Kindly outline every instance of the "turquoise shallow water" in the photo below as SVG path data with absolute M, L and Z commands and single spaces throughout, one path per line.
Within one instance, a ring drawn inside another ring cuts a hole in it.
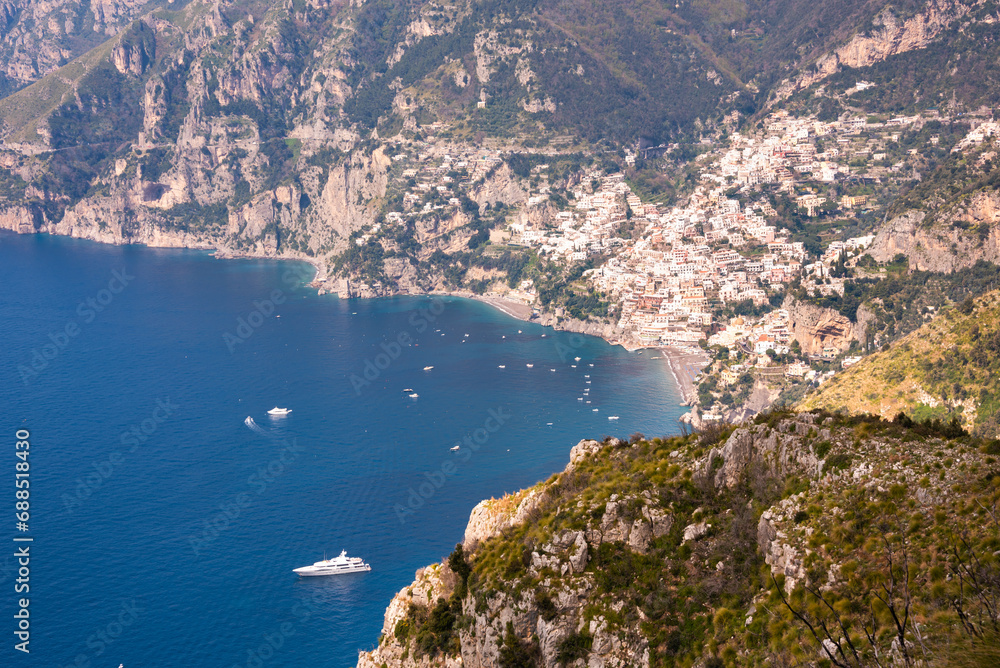
M 339 300 L 303 286 L 312 269 L 298 263 L 245 260 L 219 261 L 202 252 L 106 246 L 59 237 L 2 235 L 0 239 L 0 371 L 0 437 L 8 467 L 0 478 L 13 481 L 15 430 L 31 430 L 31 522 L 30 612 L 32 616 L 31 655 L 14 652 L 10 614 L 0 664 L 40 666 L 353 666 L 358 649 L 375 645 L 391 595 L 411 582 L 416 569 L 446 556 L 461 537 L 471 508 L 480 500 L 530 485 L 565 467 L 569 450 L 580 438 L 677 432 L 678 394 L 662 362 L 603 342 L 520 322 L 474 300 L 420 298 Z M 343 549 L 370 562 L 371 573 L 301 580 L 290 571 Z M 10 593 L 15 580 L 13 482 L 9 482 L 8 556 L 0 557 L 0 585 Z M 275 405 L 293 408 L 290 416 L 275 421 L 265 413 Z

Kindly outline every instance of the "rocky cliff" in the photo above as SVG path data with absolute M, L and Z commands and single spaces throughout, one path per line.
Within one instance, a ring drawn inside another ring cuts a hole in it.
M 358 668 L 453 666 L 472 668 L 527 666 L 763 665 L 781 661 L 808 664 L 847 642 L 837 623 L 862 623 L 851 610 L 867 610 L 880 582 L 889 582 L 886 563 L 904 549 L 912 566 L 907 605 L 927 623 L 905 622 L 901 643 L 932 635 L 940 642 L 925 657 L 943 657 L 970 642 L 969 635 L 943 617 L 955 614 L 943 599 L 917 584 L 961 569 L 970 556 L 948 558 L 940 550 L 963 533 L 989 541 L 996 531 L 987 515 L 965 518 L 952 531 L 937 531 L 929 541 L 917 538 L 914 527 L 941 526 L 974 498 L 993 504 L 998 498 L 962 472 L 993 475 L 996 464 L 967 439 L 950 442 L 932 430 L 915 432 L 899 424 L 820 413 L 773 413 L 741 426 L 683 438 L 582 441 L 572 449 L 566 470 L 529 490 L 476 505 L 462 543 L 442 564 L 418 570 L 416 580 L 391 601 L 377 650 L 360 654 Z M 851 637 L 860 657 L 890 652 L 894 636 Z M 813 591 L 838 608 L 805 607 Z M 834 629 L 829 635 L 811 636 L 802 620 Z M 892 594 L 895 605 L 903 594 L 897 587 Z M 942 473 L 925 477 L 926 468 Z
M 973 265 L 980 260 L 996 263 L 1000 261 L 1000 195 L 994 189 L 975 193 L 938 214 L 932 222 L 924 212 L 912 211 L 893 219 L 879 230 L 868 252 L 875 259 L 881 262 L 891 261 L 898 254 L 907 255 L 910 269 L 940 272 L 950 272 Z
M 857 336 L 856 327 L 848 318 L 831 309 L 824 308 L 800 301 L 788 294 L 781 307 L 787 311 L 790 332 L 793 339 L 798 341 L 804 354 L 815 355 L 822 354 L 825 349 L 832 348 L 839 353 L 848 349 Z
M 872 19 L 870 29 L 856 33 L 848 40 L 831 51 L 817 58 L 812 66 L 796 78 L 785 82 L 778 90 L 778 98 L 786 97 L 795 91 L 809 86 L 839 72 L 844 68 L 860 68 L 884 61 L 894 56 L 926 47 L 943 32 L 957 23 L 970 12 L 970 7 L 976 3 L 959 0 L 930 0 L 912 15 L 900 17 L 900 8 L 892 5 L 886 6 Z
M 136 17 L 159 3 L 149 0 L 95 0 L 84 3 L 61 0 L 3 0 L 0 5 L 0 97 L 30 84 L 117 33 Z

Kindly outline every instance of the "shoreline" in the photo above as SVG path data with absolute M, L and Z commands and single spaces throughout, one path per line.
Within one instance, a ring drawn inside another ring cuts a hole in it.
M 470 292 L 460 291 L 435 291 L 427 294 L 450 296 L 471 299 L 488 305 L 513 318 L 527 322 L 532 320 L 535 309 L 530 305 L 497 295 L 482 295 Z
M 681 405 L 690 406 L 698 396 L 695 387 L 695 378 L 711 361 L 705 353 L 688 351 L 670 346 L 653 348 L 659 350 L 667 361 L 668 368 L 681 395 Z
M 410 293 L 400 292 L 385 296 L 430 295 L 451 296 L 475 300 L 518 320 L 549 326 L 558 331 L 575 331 L 600 338 L 612 345 L 619 345 L 631 352 L 642 350 L 659 350 L 667 362 L 668 370 L 681 396 L 681 405 L 689 405 L 696 397 L 693 378 L 711 361 L 702 353 L 688 351 L 671 346 L 633 346 L 617 336 L 609 336 L 598 331 L 581 331 L 577 328 L 561 326 L 553 314 L 537 312 L 531 305 L 495 294 L 483 295 L 461 290 L 435 290 L 425 293 Z M 303 284 L 319 289 L 319 294 L 324 294 L 324 284 L 330 280 L 325 263 L 320 260 L 306 256 L 278 255 L 240 251 L 214 245 L 190 245 L 160 246 L 136 242 L 116 243 L 87 238 L 41 232 L 31 233 L 85 240 L 113 246 L 139 245 L 154 249 L 202 250 L 210 253 L 213 258 L 221 260 L 236 259 L 249 259 L 302 262 L 313 267 L 315 273 L 311 280 Z M 9 229 L 12 234 L 22 235 L 27 234 Z M 337 294 L 339 299 L 349 299 L 353 297 L 343 297 Z

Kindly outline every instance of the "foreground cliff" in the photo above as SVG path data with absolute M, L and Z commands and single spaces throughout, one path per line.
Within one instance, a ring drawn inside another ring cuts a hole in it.
M 397 595 L 388 607 L 378 649 L 359 655 L 359 668 L 427 666 L 674 666 L 833 665 L 843 666 L 994 665 L 1000 660 L 1000 562 L 1000 529 L 996 515 L 1000 492 L 996 442 L 984 443 L 962 436 L 948 440 L 940 428 L 818 413 L 774 413 L 733 429 L 679 438 L 583 441 L 573 448 L 567 469 L 534 488 L 479 504 L 472 513 L 463 543 L 443 562 L 418 571 L 415 582 Z

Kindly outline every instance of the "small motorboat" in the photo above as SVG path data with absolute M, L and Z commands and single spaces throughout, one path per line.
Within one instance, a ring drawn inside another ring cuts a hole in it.
M 449 449 L 453 452 L 461 450 L 459 445 L 456 445 L 452 447 Z
M 428 371 L 433 369 L 435 367 L 433 366 L 426 366 L 422 369 L 425 371 Z
M 414 392 L 415 393 L 410 393 L 408 396 L 411 398 L 418 398 L 419 396 L 418 394 Z

